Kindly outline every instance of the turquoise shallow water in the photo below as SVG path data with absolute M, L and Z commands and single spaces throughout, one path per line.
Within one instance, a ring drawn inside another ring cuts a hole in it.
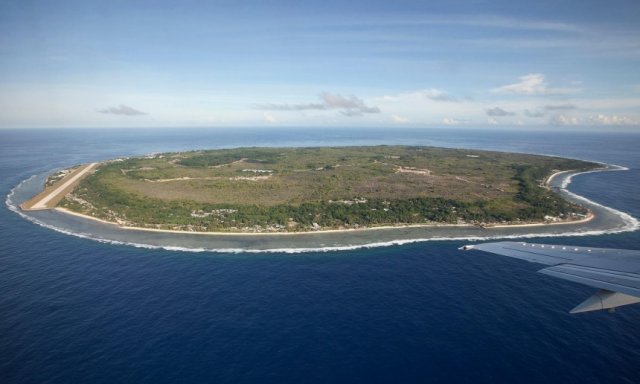
M 440 241 L 331 252 L 249 254 L 169 251 L 103 243 L 59 233 L 29 222 L 4 206 L 0 211 L 0 333 L 0 378 L 9 383 L 130 382 L 426 382 L 638 382 L 640 354 L 639 307 L 623 307 L 614 315 L 603 313 L 570 316 L 567 311 L 593 292 L 589 288 L 535 273 L 541 266 L 510 259 L 456 251 L 463 241 Z M 112 130 L 8 130 L 0 131 L 0 188 L 5 196 L 24 179 L 78 163 L 160 151 L 254 145 L 342 145 L 415 144 L 504 150 L 561 155 L 622 165 L 630 170 L 576 176 L 570 190 L 635 217 L 640 216 L 638 185 L 640 178 L 640 134 L 595 134 L 426 130 L 166 130 Z M 640 249 L 640 232 L 538 239 L 547 242 Z

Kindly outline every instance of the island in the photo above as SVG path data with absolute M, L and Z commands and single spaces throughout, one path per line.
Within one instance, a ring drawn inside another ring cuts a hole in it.
M 86 165 L 52 174 L 46 184 L 46 188 L 57 192 L 57 198 L 42 203 L 48 196 L 23 204 L 23 209 L 54 208 L 85 217 L 117 224 L 122 227 L 156 230 L 213 233 L 297 233 L 389 227 L 450 225 L 491 227 L 495 226 L 570 223 L 588 219 L 591 213 L 584 207 L 566 200 L 548 186 L 547 180 L 555 174 L 566 171 L 580 172 L 601 168 L 601 164 L 549 156 L 462 149 L 454 149 L 418 146 L 373 146 L 365 147 L 266 148 L 262 147 L 205 150 L 154 154 L 140 157 L 124 158 Z

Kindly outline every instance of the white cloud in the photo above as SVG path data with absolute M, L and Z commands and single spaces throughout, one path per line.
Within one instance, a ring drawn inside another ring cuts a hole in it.
M 102 109 L 98 110 L 99 113 L 108 114 L 119 115 L 130 116 L 134 116 L 147 115 L 147 113 L 138 110 L 126 105 L 121 104 L 116 107 L 109 107 Z
M 579 90 L 575 88 L 550 88 L 545 81 L 545 75 L 538 73 L 534 73 L 521 76 L 519 82 L 502 86 L 491 90 L 494 93 L 510 94 L 529 95 L 544 95 L 563 94 L 576 92 Z
M 319 95 L 321 102 L 317 103 L 291 104 L 264 104 L 256 106 L 259 109 L 271 110 L 290 111 L 319 110 L 339 110 L 340 113 L 346 116 L 358 116 L 363 114 L 380 113 L 380 109 L 376 106 L 367 106 L 363 100 L 353 95 L 346 97 L 339 94 L 333 94 L 326 91 Z
M 492 107 L 494 108 L 489 108 L 485 110 L 485 111 L 488 116 L 495 117 L 499 117 L 515 115 L 515 114 L 516 113 L 507 111 L 499 107 Z
M 385 27 L 392 26 L 396 28 L 435 25 L 444 25 L 453 27 L 464 26 L 494 29 L 540 31 L 545 32 L 576 33 L 582 30 L 579 26 L 573 24 L 526 18 L 522 18 L 506 17 L 502 14 L 480 13 L 472 15 L 456 15 L 434 14 L 430 15 L 418 13 L 413 15 L 404 15 L 404 17 L 391 17 L 387 15 L 382 19 L 369 17 L 359 18 L 356 21 L 351 18 L 347 19 L 336 25 L 341 26 L 347 25 L 352 28 L 353 26 L 368 27 Z M 319 26 L 326 27 L 326 22 Z
M 443 101 L 454 102 L 458 100 L 447 93 L 441 90 L 431 88 L 433 89 L 426 89 L 418 92 L 420 95 L 431 100 L 436 101 Z
M 544 109 L 552 111 L 557 110 L 570 110 L 578 108 L 574 105 L 570 103 L 565 103 L 563 104 L 546 105 L 545 104 Z
M 579 121 L 577 117 L 565 115 L 566 114 L 559 114 L 552 116 L 549 122 L 552 125 L 574 125 L 578 124 Z
M 456 125 L 460 124 L 461 121 L 453 118 L 445 117 L 442 121 L 443 124 L 448 125 Z
M 392 120 L 394 123 L 401 124 L 409 123 L 410 121 L 408 118 L 393 114 L 394 115 L 391 115 Z
M 525 109 L 524 112 L 524 113 L 527 117 L 538 118 L 545 116 L 545 112 L 537 110 L 530 111 L 529 109 Z
M 388 101 L 397 101 L 409 98 L 423 98 L 438 102 L 459 102 L 459 99 L 442 90 L 434 88 L 429 88 L 431 89 L 426 89 L 403 93 L 395 95 L 386 95 L 382 97 L 383 100 Z
M 631 119 L 625 116 L 611 115 L 597 114 L 588 118 L 588 121 L 593 124 L 604 125 L 627 125 L 636 124 L 639 122 L 635 122 Z
M 598 99 L 594 98 L 588 99 L 584 99 L 580 101 L 580 110 L 597 110 L 601 111 L 605 109 L 615 110 L 625 109 L 629 109 L 636 110 L 640 109 L 640 97 L 622 98 L 608 97 L 610 98 Z
M 269 123 L 275 123 L 279 121 L 271 114 L 272 113 L 267 112 L 266 111 L 263 115 L 264 120 Z
M 530 74 L 520 77 L 520 82 L 512 84 L 502 86 L 491 91 L 497 93 L 504 93 L 527 94 L 544 94 L 546 91 L 546 84 L 544 81 L 544 75 L 540 74 Z
M 348 97 L 344 97 L 339 94 L 333 94 L 326 92 L 321 94 L 321 97 L 328 108 L 334 109 L 342 109 L 346 111 L 356 111 L 362 113 L 380 113 L 380 109 L 375 106 L 372 107 L 366 106 L 364 102 L 356 96 L 352 95 Z

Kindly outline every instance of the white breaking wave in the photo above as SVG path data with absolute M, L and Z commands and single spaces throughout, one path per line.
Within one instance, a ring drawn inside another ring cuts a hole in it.
M 594 206 L 601 208 L 621 218 L 626 225 L 619 231 L 615 232 L 605 232 L 608 233 L 613 233 L 633 231 L 640 229 L 640 221 L 627 213 L 603 205 L 568 190 L 568 186 L 571 184 L 573 177 L 584 174 L 606 171 L 627 171 L 630 169 L 624 166 L 612 165 L 607 165 L 607 169 L 601 170 L 595 170 L 576 173 L 570 175 L 562 181 L 561 186 L 562 191 L 573 198 Z
M 617 165 L 600 163 L 606 167 L 605 169 L 599 169 L 581 172 L 574 173 L 565 178 L 560 186 L 564 191 L 569 186 L 572 181 L 573 177 L 575 176 L 592 173 L 611 171 L 628 171 L 629 168 L 622 166 Z
M 18 185 L 11 189 L 5 200 L 5 204 L 10 210 L 31 221 L 30 217 L 22 213 L 22 212 L 19 208 L 17 203 L 13 202 L 13 198 L 17 190 L 19 189 L 25 184 L 33 180 L 38 175 L 33 175 L 28 178 L 20 182 Z
M 25 184 L 34 179 L 38 175 L 33 175 L 20 183 L 10 191 L 6 198 L 5 203 L 9 209 L 24 218 L 38 225 L 64 234 L 108 244 L 130 246 L 138 248 L 155 249 L 184 252 L 207 252 L 233 254 L 248 253 L 275 253 L 294 254 L 314 252 L 326 252 L 347 251 L 394 246 L 433 241 L 487 241 L 501 239 L 520 239 L 554 237 L 571 237 L 592 236 L 635 231 L 640 229 L 640 221 L 626 213 L 595 202 L 583 196 L 575 194 L 567 189 L 574 176 L 590 173 L 609 171 L 624 171 L 629 169 L 621 166 L 602 164 L 608 166 L 604 169 L 574 173 L 569 175 L 562 181 L 560 189 L 568 195 L 587 204 L 601 208 L 618 217 L 623 221 L 624 225 L 619 227 L 601 230 L 579 231 L 556 233 L 529 233 L 508 235 L 470 236 L 436 237 L 408 239 L 403 239 L 352 245 L 343 245 L 316 247 L 271 248 L 265 249 L 239 248 L 207 248 L 199 247 L 195 248 L 167 245 L 157 245 L 102 238 L 90 233 L 76 232 L 50 224 L 24 213 L 13 200 L 16 191 Z

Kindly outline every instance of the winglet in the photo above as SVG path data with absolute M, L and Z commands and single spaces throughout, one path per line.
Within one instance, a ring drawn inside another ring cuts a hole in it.
M 617 307 L 640 302 L 640 298 L 622 293 L 605 290 L 601 289 L 570 311 L 571 314 L 592 311 L 606 309 L 614 309 Z

